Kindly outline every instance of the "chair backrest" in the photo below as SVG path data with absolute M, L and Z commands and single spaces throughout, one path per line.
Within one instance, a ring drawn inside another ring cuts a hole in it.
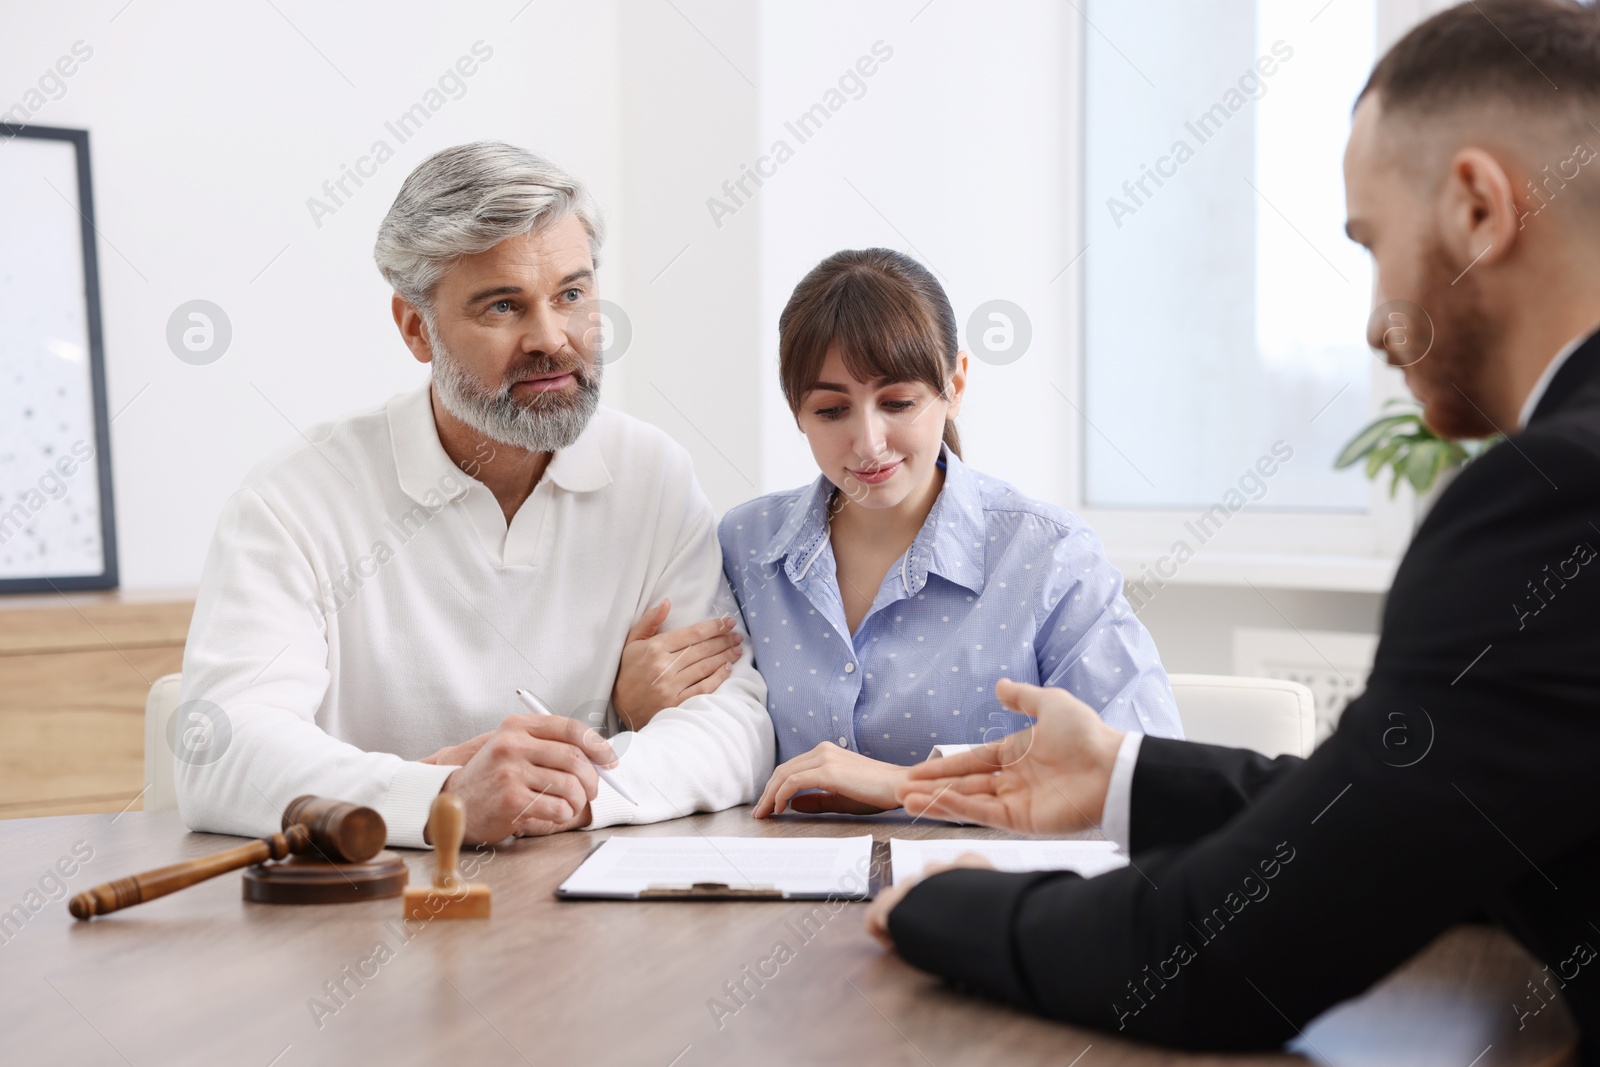
M 1172 674 L 1169 678 L 1187 740 L 1250 749 L 1271 757 L 1283 754 L 1309 756 L 1315 741 L 1314 697 L 1309 687 L 1287 680 L 1216 675 Z M 176 800 L 173 753 L 167 738 L 168 721 L 180 702 L 181 674 L 175 673 L 159 677 L 152 685 L 147 698 L 145 716 L 145 778 L 148 788 L 143 801 L 144 811 L 175 810 Z
M 1278 679 L 1173 673 L 1169 678 L 1187 740 L 1253 750 L 1270 757 L 1286 754 L 1309 756 L 1315 743 L 1315 706 L 1312 691 L 1301 683 Z
M 144 776 L 147 788 L 143 798 L 143 811 L 173 810 L 177 807 L 174 771 L 175 766 L 174 755 L 167 738 L 168 722 L 180 701 L 181 673 L 171 673 L 158 678 L 152 685 L 147 696 L 144 733 Z

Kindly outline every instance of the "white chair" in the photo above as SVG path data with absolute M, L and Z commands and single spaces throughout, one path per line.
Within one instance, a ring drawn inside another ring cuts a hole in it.
M 1187 740 L 1250 749 L 1271 757 L 1283 754 L 1309 756 L 1315 737 L 1314 699 L 1311 690 L 1300 683 L 1276 679 L 1173 673 L 1169 678 Z M 145 779 L 149 786 L 143 798 L 145 811 L 176 810 L 174 756 L 166 736 L 169 719 L 180 703 L 181 673 L 172 673 L 156 679 L 148 694 L 145 715 Z
M 143 811 L 176 810 L 176 800 L 174 770 L 175 764 L 174 755 L 166 737 L 168 720 L 179 705 L 182 674 L 172 673 L 158 678 L 152 685 L 147 696 L 144 727 L 144 777 L 148 787 L 143 798 Z
M 1315 706 L 1312 691 L 1301 683 L 1278 679 L 1173 673 L 1169 677 L 1186 738 L 1198 742 L 1253 750 L 1269 757 L 1287 754 L 1309 757 L 1315 744 Z

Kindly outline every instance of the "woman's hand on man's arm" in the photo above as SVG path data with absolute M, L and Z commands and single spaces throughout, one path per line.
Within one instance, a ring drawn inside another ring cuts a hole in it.
M 611 701 L 627 730 L 639 730 L 663 709 L 677 706 L 693 696 L 712 692 L 730 676 L 733 664 L 738 660 L 743 639 L 731 616 L 722 616 L 664 633 L 659 632 L 671 609 L 670 601 L 664 599 L 631 627 L 620 661 Z

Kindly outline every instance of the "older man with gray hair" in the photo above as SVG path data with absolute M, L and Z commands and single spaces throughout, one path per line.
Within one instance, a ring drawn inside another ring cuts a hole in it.
M 369 805 L 385 816 L 391 845 L 425 846 L 430 801 L 446 787 L 466 801 L 468 842 L 663 819 L 752 801 L 772 768 L 774 745 L 763 684 L 740 640 L 738 615 L 723 583 L 715 515 L 696 483 L 687 453 L 659 430 L 598 404 L 600 383 L 595 272 L 604 223 L 584 186 L 536 155 L 500 142 L 478 142 L 438 152 L 410 174 L 380 229 L 375 252 L 401 336 L 417 361 L 432 364 L 431 382 L 371 412 L 314 429 L 300 445 L 258 467 L 225 507 L 207 560 L 184 660 L 183 697 L 187 710 L 228 731 L 206 759 L 178 759 L 179 809 L 191 829 L 253 835 L 273 831 L 290 799 L 308 792 Z M 515 689 L 535 691 L 558 715 L 522 715 Z M 590 756 L 612 770 L 635 804 L 597 778 Z M 668 621 L 696 625 L 657 634 Z

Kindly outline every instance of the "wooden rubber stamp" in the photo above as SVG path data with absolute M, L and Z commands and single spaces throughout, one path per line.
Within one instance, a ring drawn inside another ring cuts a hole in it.
M 432 884 L 426 887 L 408 886 L 404 893 L 404 913 L 406 918 L 424 921 L 432 919 L 485 918 L 490 917 L 491 891 L 486 884 L 465 882 L 458 870 L 459 851 L 464 832 L 465 815 L 463 802 L 453 793 L 441 792 L 431 806 L 428 826 L 429 834 L 435 850 L 435 868 Z

